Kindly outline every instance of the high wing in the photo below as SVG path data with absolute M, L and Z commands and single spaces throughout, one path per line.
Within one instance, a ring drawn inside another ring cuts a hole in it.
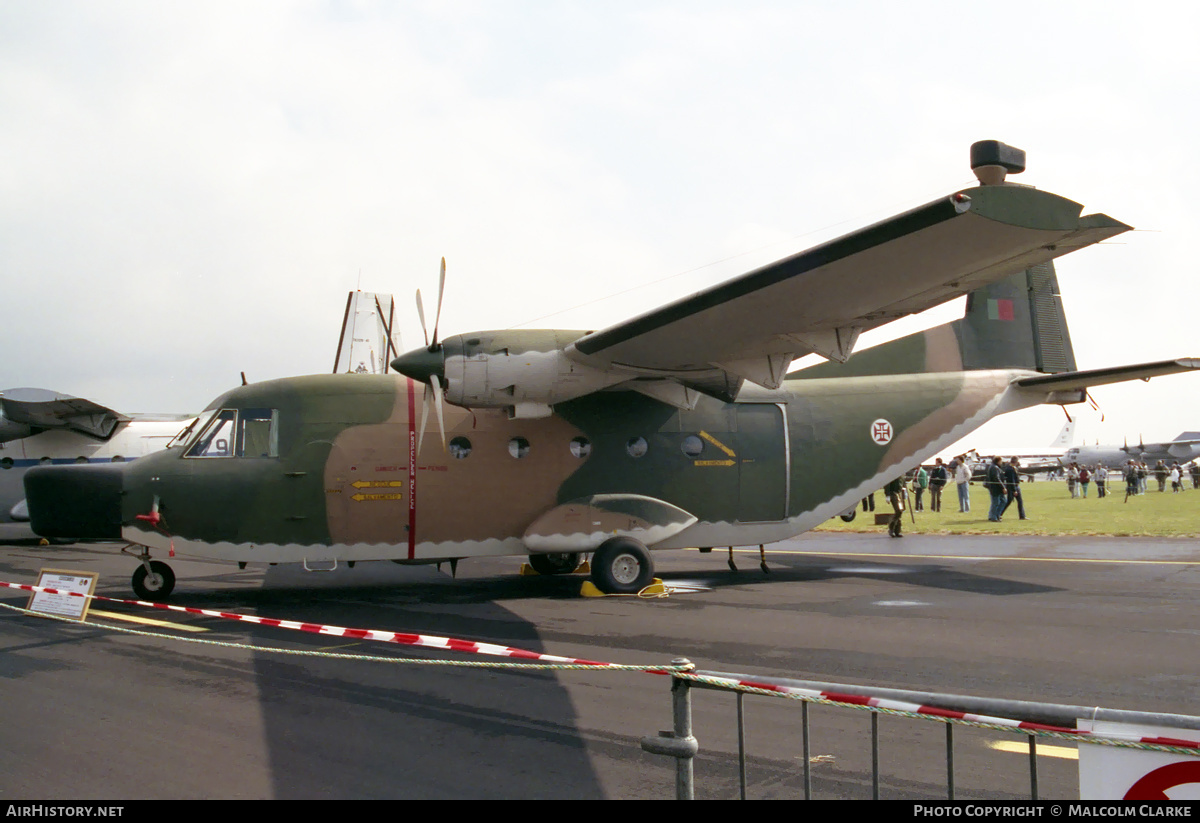
M 664 378 L 720 396 L 734 397 L 743 379 L 777 389 L 793 359 L 813 352 L 844 363 L 861 332 L 940 304 L 1032 266 L 1125 232 L 1132 228 L 1103 214 L 1081 215 L 1081 204 L 1025 186 L 1006 184 L 970 188 L 779 261 L 640 316 L 583 336 L 565 350 L 571 360 L 595 368 L 644 378 Z
M 131 418 L 92 401 L 38 388 L 19 388 L 4 391 L 0 396 L 0 443 L 51 429 L 65 429 L 103 440 L 111 437 L 121 423 L 128 422 Z

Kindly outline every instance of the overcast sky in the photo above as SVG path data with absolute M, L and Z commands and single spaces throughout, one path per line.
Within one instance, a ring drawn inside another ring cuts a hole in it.
M 1200 354 L 1195 326 L 1199 61 L 1195 57 L 1200 8 L 1193 4 L 1117 3 L 487 2 L 75 2 L 0 0 L 0 282 L 3 286 L 0 387 L 37 386 L 83 396 L 125 412 L 193 412 L 238 382 L 330 370 L 347 290 L 393 292 L 405 314 L 406 344 L 420 338 L 411 293 L 433 294 L 442 255 L 450 271 L 441 334 L 513 327 L 599 328 L 974 182 L 967 159 L 972 141 L 997 138 L 1028 151 L 1028 171 L 1016 180 L 1058 193 L 1140 229 L 1062 259 L 1057 266 L 1079 366 L 1089 368 Z M 1106 422 L 1093 418 L 1089 437 L 1164 439 L 1200 426 L 1200 374 L 1093 390 Z M 1065 418 L 1058 407 L 1001 417 L 969 442 L 986 446 L 1048 444 Z

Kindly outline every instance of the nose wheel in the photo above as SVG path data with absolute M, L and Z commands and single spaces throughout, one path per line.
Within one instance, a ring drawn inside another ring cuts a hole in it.
M 144 561 L 134 571 L 131 582 L 132 588 L 139 599 L 154 602 L 161 602 L 167 600 L 175 585 L 175 576 L 170 566 L 162 561 Z

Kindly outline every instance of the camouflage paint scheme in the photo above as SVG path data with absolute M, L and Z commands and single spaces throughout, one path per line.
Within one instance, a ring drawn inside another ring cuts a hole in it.
M 1077 372 L 1052 259 L 1130 229 L 1062 197 L 1003 182 L 1004 172 L 1024 169 L 1024 154 L 989 140 L 972 147 L 972 165 L 984 186 L 969 188 L 600 331 L 495 331 L 449 337 L 391 362 L 405 376 L 354 374 L 292 378 L 239 387 L 214 401 L 209 410 L 255 410 L 243 418 L 271 425 L 271 457 L 188 456 L 189 443 L 139 460 L 118 474 L 78 473 L 59 466 L 31 470 L 25 481 L 35 530 L 46 536 L 116 536 L 153 551 L 248 562 L 391 560 L 416 564 L 484 555 L 558 554 L 592 551 L 617 536 L 653 549 L 764 544 L 801 534 L 1001 414 L 1041 403 L 1080 403 L 1091 385 L 1196 369 L 1200 361 L 1186 360 Z M 852 355 L 860 331 L 967 293 L 966 314 L 954 322 Z M 447 449 L 421 422 L 444 385 Z M 791 360 L 815 351 L 828 361 L 784 377 Z M 636 545 L 627 568 L 647 570 Z M 143 573 L 157 574 L 142 551 Z
M 129 466 L 121 515 L 124 539 L 156 549 L 232 560 L 264 562 L 390 559 L 423 561 L 484 555 L 590 550 L 612 534 L 632 535 L 653 548 L 758 544 L 780 540 L 811 528 L 997 414 L 1041 402 L 1046 397 L 1012 389 L 1018 371 L 949 372 L 788 381 L 781 390 L 746 389 L 737 404 L 703 397 L 694 410 L 681 410 L 633 392 L 602 392 L 562 404 L 551 418 L 513 421 L 500 411 L 447 408 L 447 438 L 469 437 L 471 454 L 456 460 L 432 436 L 426 439 L 413 471 L 409 457 L 425 386 L 398 376 L 334 375 L 274 381 L 238 388 L 214 402 L 213 408 L 279 408 L 279 458 L 185 458 L 179 447 Z M 589 497 L 611 495 L 626 505 L 609 505 L 599 528 Z M 892 426 L 892 438 L 882 445 L 872 438 L 873 425 L 882 418 Z M 162 520 L 158 529 L 134 518 L 150 511 L 157 495 Z M 530 442 L 527 456 L 513 458 L 508 443 L 518 436 Z M 644 457 L 630 457 L 626 444 L 639 436 L 648 441 Z M 585 436 L 592 450 L 584 459 L 572 455 L 571 441 Z M 688 435 L 700 437 L 701 453 L 690 457 L 682 449 Z

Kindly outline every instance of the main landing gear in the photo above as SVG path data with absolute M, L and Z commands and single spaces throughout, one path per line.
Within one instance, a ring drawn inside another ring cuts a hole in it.
M 637 594 L 653 582 L 654 565 L 648 549 L 640 542 L 630 537 L 613 537 L 601 544 L 592 555 L 590 577 L 592 584 L 604 594 Z M 581 554 L 574 552 L 559 553 L 538 553 L 529 555 L 528 565 L 540 575 L 549 576 L 571 574 L 580 566 Z
M 548 576 L 570 574 L 579 566 L 580 558 L 579 553 L 551 553 L 547 554 L 530 554 L 528 562 L 531 567 L 540 575 Z
M 134 592 L 140 601 L 165 602 L 172 592 L 176 582 L 174 572 L 167 563 L 150 559 L 149 551 L 144 547 L 126 546 L 121 552 L 135 555 L 141 563 L 132 574 L 131 583 Z M 139 549 L 136 553 L 129 550 L 134 548 Z
M 626 537 L 613 537 L 601 544 L 593 554 L 591 576 L 593 584 L 601 591 L 607 594 L 636 594 L 652 583 L 654 568 L 648 549 L 637 540 Z

